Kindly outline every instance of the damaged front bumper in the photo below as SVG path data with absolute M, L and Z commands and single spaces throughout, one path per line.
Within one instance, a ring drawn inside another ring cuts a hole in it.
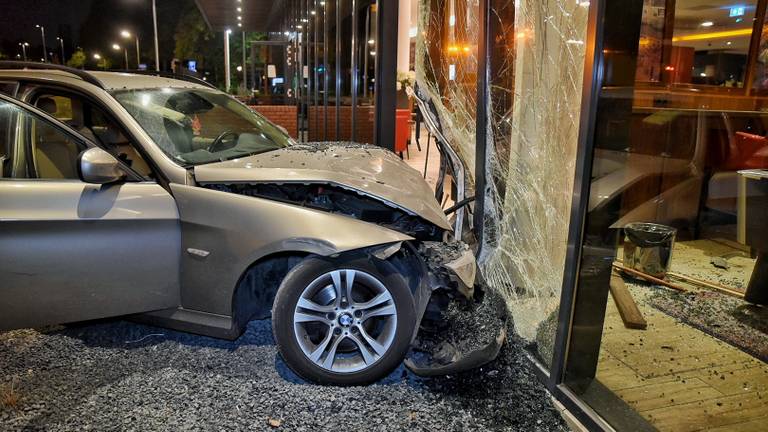
M 405 361 L 405 366 L 414 373 L 423 376 L 448 375 L 476 368 L 496 358 L 506 338 L 506 311 L 499 298 L 483 290 L 481 284 L 475 283 L 478 276 L 476 260 L 470 248 L 464 242 L 422 242 L 416 252 L 425 265 L 426 275 L 415 294 L 417 316 L 419 325 L 414 335 L 413 346 Z

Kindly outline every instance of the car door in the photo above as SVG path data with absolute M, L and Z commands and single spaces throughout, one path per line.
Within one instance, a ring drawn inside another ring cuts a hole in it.
M 128 176 L 124 183 L 106 185 L 88 184 L 79 179 L 78 157 L 83 150 L 95 145 L 45 112 L 0 94 L 0 156 L 6 159 L 0 178 L 0 330 L 93 319 L 174 307 L 179 304 L 179 261 L 180 233 L 177 208 L 173 197 L 157 183 L 147 181 L 123 164 Z

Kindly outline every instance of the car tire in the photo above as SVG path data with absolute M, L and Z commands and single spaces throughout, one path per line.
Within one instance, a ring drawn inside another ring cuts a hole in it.
M 272 319 L 273 333 L 281 356 L 292 370 L 305 379 L 321 384 L 349 386 L 369 384 L 387 376 L 401 363 L 408 350 L 415 327 L 416 318 L 413 295 L 398 270 L 389 262 L 367 257 L 348 259 L 313 257 L 307 258 L 291 270 L 281 283 L 274 301 Z

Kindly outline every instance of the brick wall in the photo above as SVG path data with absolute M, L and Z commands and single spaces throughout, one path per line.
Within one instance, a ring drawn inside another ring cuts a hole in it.
M 344 141 L 351 140 L 352 114 L 352 106 L 340 106 L 340 136 L 336 138 L 336 111 L 335 107 L 329 106 L 327 111 L 328 119 L 328 135 L 325 137 L 325 114 L 324 107 L 309 107 L 309 141 Z M 374 128 L 375 108 L 372 106 L 358 106 L 356 114 L 356 142 L 374 144 Z
M 262 115 L 269 120 L 274 123 L 285 128 L 291 137 L 297 138 L 298 134 L 297 119 L 297 107 L 293 105 L 280 106 L 276 105 L 251 105 L 250 108 Z

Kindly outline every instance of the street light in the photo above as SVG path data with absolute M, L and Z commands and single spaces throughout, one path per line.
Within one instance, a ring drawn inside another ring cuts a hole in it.
M 137 70 L 139 69 L 140 61 L 140 44 L 138 34 L 135 35 L 137 66 Z M 128 39 L 132 37 L 132 34 L 127 30 L 122 30 L 120 34 L 123 38 Z
M 124 51 L 125 59 L 125 69 L 128 70 L 128 52 L 126 47 Z M 112 47 L 113 49 L 117 51 L 121 50 L 121 46 L 117 44 L 113 44 Z
M 44 26 L 38 24 L 34 27 L 41 29 L 41 35 L 43 47 L 43 62 L 47 62 L 47 50 L 45 38 L 45 33 Z
M 229 93 L 231 85 L 230 58 L 230 43 L 229 45 L 230 34 L 232 33 L 231 29 L 226 29 L 224 37 L 224 52 L 225 80 L 225 84 L 226 92 Z
M 18 44 L 22 47 L 23 56 L 23 60 L 27 62 L 27 58 L 26 47 L 28 47 L 30 43 L 24 42 Z
M 61 64 L 65 64 L 65 59 L 64 42 L 63 38 L 59 37 L 55 38 L 60 42 L 61 54 Z
M 153 21 L 154 27 L 154 35 L 155 55 L 156 71 L 160 72 L 159 49 L 158 34 L 157 15 L 156 4 L 156 0 L 152 0 Z

